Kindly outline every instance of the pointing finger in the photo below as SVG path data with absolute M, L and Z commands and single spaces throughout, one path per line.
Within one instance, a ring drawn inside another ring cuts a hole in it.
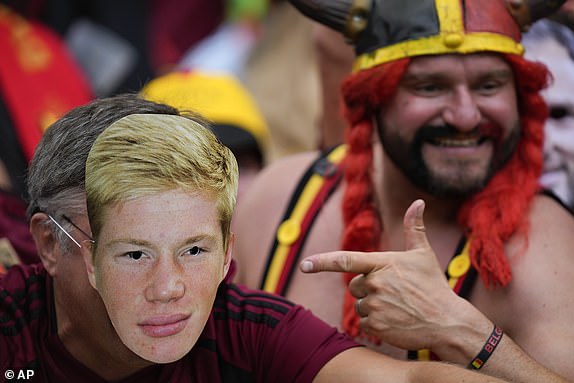
M 300 265 L 300 269 L 305 273 L 314 273 L 326 271 L 335 272 L 347 272 L 359 274 L 366 274 L 380 268 L 382 261 L 380 257 L 375 257 L 373 253 L 354 252 L 346 251 L 333 251 L 335 252 L 322 253 L 313 255 L 305 259 Z

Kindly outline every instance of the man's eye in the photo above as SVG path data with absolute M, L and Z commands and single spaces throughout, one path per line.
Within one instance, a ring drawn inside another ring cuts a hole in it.
M 499 84 L 494 82 L 487 82 L 481 85 L 481 89 L 488 91 L 490 90 L 497 89 L 499 86 Z
M 434 93 L 439 91 L 443 88 L 440 85 L 433 83 L 429 84 L 421 84 L 416 86 L 415 88 L 417 92 L 422 93 Z
M 131 259 L 135 260 L 139 260 L 143 257 L 144 253 L 141 251 L 134 251 L 126 253 L 126 256 Z
M 498 91 L 503 85 L 500 81 L 496 81 L 492 80 L 490 81 L 485 81 L 481 82 L 476 86 L 476 90 L 485 94 L 492 94 Z

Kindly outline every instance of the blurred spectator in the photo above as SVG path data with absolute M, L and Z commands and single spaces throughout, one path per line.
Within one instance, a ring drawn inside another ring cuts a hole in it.
M 140 89 L 142 85 L 154 77 L 174 70 L 179 63 L 191 54 L 193 62 L 185 68 L 196 67 L 197 61 L 212 60 L 218 55 L 224 54 L 226 59 L 218 63 L 245 62 L 249 49 L 257 37 L 257 25 L 266 12 L 268 0 L 126 0 L 119 1 L 107 0 L 89 0 L 85 1 L 65 0 L 0 0 L 14 5 L 24 16 L 40 20 L 64 36 L 71 50 L 89 78 L 94 93 L 99 96 L 106 96 Z M 242 50 L 242 58 L 230 60 L 230 53 Z M 191 53 L 197 45 L 199 54 Z M 208 46 L 210 54 L 206 56 Z
M 151 0 L 87 0 L 83 1 L 69 0 L 0 0 L 11 5 L 24 16 L 30 19 L 40 21 L 55 31 L 68 42 L 70 49 L 88 77 L 93 91 L 96 95 L 101 96 L 139 89 L 143 83 L 153 77 L 148 35 L 151 15 Z M 161 0 L 167 5 L 170 0 Z M 176 27 L 175 21 L 169 27 Z
M 0 62 L 0 271 L 17 262 L 32 263 L 38 261 L 33 241 L 29 233 L 25 212 L 24 193 L 25 187 L 24 183 L 27 166 L 44 131 L 50 124 L 70 109 L 89 101 L 92 97 L 86 80 L 57 34 L 39 23 L 28 20 L 4 5 L 0 5 L 0 51 L 2 55 Z
M 174 70 L 195 70 L 230 73 L 240 80 L 255 98 L 269 126 L 271 137 L 268 157 L 270 161 L 285 155 L 331 145 L 332 139 L 323 132 L 327 131 L 340 135 L 337 120 L 339 114 L 323 113 L 326 108 L 337 107 L 338 97 L 323 88 L 322 75 L 329 79 L 326 83 L 338 83 L 332 75 L 339 66 L 332 63 L 320 70 L 317 61 L 323 53 L 313 35 L 314 23 L 302 16 L 286 0 L 124 0 L 119 2 L 108 0 L 0 0 L 14 5 L 21 13 L 42 21 L 64 36 L 76 58 L 88 77 L 94 93 L 99 97 L 138 90 L 151 79 Z
M 319 149 L 325 149 L 343 143 L 344 133 L 346 123 L 342 115 L 340 87 L 344 78 L 351 73 L 353 63 L 355 56 L 352 46 L 346 43 L 342 35 L 329 28 L 316 22 L 313 32 L 313 39 L 317 53 L 317 63 L 320 77 L 321 99 L 321 106 L 319 124 Z
M 574 29 L 574 0 L 567 0 L 562 6 L 559 11 L 552 15 L 548 17 L 550 19 L 560 23 L 567 26 L 571 29 Z
M 212 122 L 213 131 L 223 144 L 229 147 L 236 157 L 239 165 L 239 183 L 238 197 L 239 201 L 254 177 L 264 165 L 269 142 L 269 134 L 267 125 L 253 98 L 237 79 L 231 75 L 225 74 L 206 73 L 198 71 L 178 71 L 161 76 L 151 81 L 142 89 L 142 93 L 147 99 L 167 104 L 182 110 L 191 110 L 199 113 Z
M 230 74 L 241 80 L 243 76 L 244 67 L 253 48 L 260 36 L 260 23 L 267 12 L 268 0 L 227 0 L 225 12 L 226 18 L 213 33 L 203 39 L 196 44 L 191 46 L 180 61 L 177 67 L 180 70 L 197 70 Z
M 151 12 L 149 34 L 152 62 L 155 73 L 159 75 L 171 71 L 182 59 L 187 51 L 206 38 L 212 35 L 225 20 L 226 12 L 226 0 L 150 0 L 151 6 Z
M 278 1 L 272 3 L 261 27 L 262 33 L 245 67 L 244 77 L 245 85 L 256 99 L 269 126 L 272 138 L 269 153 L 270 162 L 289 154 L 316 149 L 319 142 L 319 131 L 318 126 L 321 110 L 320 80 L 317 65 L 316 50 L 312 37 L 314 23 L 304 17 L 287 1 Z
M 544 151 L 545 161 L 541 183 L 552 191 L 572 209 L 574 205 L 574 100 L 573 96 L 574 92 L 574 32 L 565 26 L 550 20 L 541 20 L 533 25 L 523 37 L 523 43 L 526 49 L 526 57 L 531 60 L 540 61 L 548 67 L 552 74 L 554 79 L 551 85 L 542 93 L 549 107 L 549 117 L 545 125 L 545 140 Z

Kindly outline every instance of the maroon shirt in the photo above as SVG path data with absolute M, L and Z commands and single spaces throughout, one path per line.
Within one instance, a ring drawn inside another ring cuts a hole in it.
M 277 383 L 310 382 L 327 361 L 344 350 L 358 346 L 352 339 L 316 318 L 310 312 L 279 297 L 230 284 L 228 277 L 220 286 L 214 307 L 205 329 L 190 353 L 177 362 L 149 367 L 121 381 L 122 383 L 173 382 L 183 383 L 200 382 L 270 382 Z M 41 265 L 21 266 L 11 267 L 4 276 L 0 276 L 0 371 L 12 370 L 16 372 L 34 369 L 34 382 L 83 383 L 101 383 L 105 381 L 72 357 L 57 336 L 51 284 L 51 280 Z

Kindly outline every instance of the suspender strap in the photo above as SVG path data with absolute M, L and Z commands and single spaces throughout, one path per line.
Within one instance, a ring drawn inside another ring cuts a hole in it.
M 449 284 L 455 293 L 461 297 L 467 299 L 476 280 L 477 274 L 476 269 L 472 266 L 470 258 L 470 241 L 463 236 L 460 240 L 454 255 L 447 266 L 445 274 Z M 408 360 L 440 360 L 437 356 L 426 349 L 414 351 L 408 351 Z
M 474 286 L 478 273 L 471 263 L 470 256 L 470 245 L 471 241 L 463 238 L 459 244 L 456 254 L 449 263 L 445 272 L 446 277 L 450 286 L 456 294 L 465 299 L 468 299 L 473 286 Z
M 338 185 L 342 178 L 342 161 L 345 157 L 346 151 L 346 145 L 340 145 L 323 154 L 314 162 L 301 179 L 278 228 L 276 236 L 268 257 L 260 288 L 268 292 L 285 295 L 310 229 L 319 212 Z

